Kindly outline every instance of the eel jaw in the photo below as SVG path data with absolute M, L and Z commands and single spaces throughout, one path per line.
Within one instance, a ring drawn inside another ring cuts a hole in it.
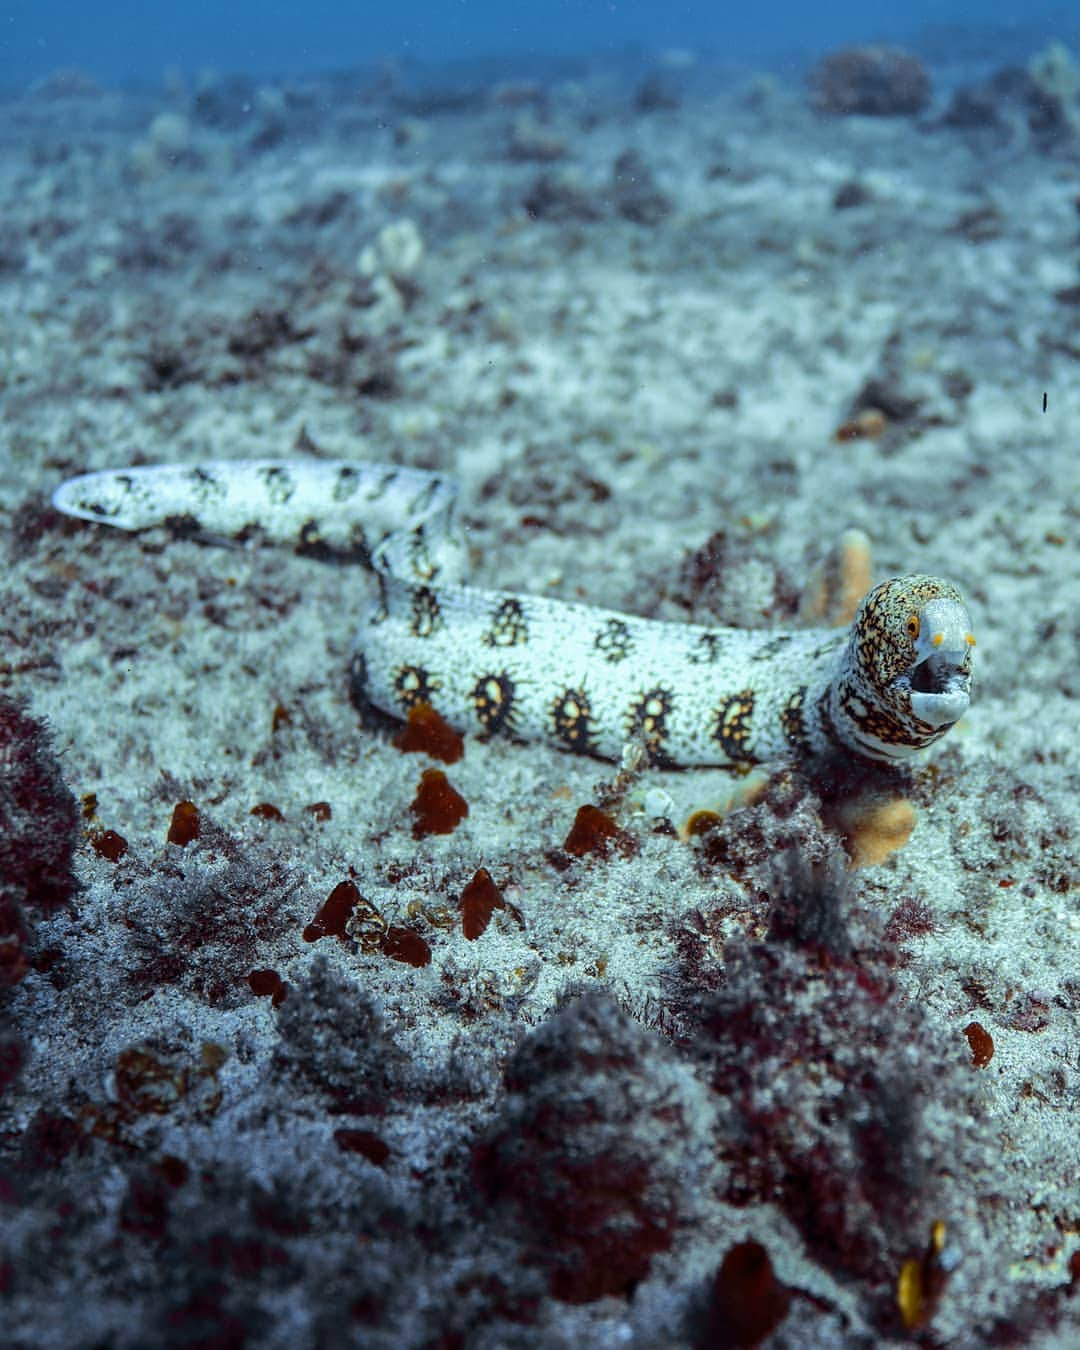
M 970 653 L 974 644 L 967 610 L 958 600 L 934 598 L 924 605 L 919 615 L 919 636 L 915 641 L 915 663 L 901 680 L 907 682 L 912 713 L 921 721 L 935 728 L 944 728 L 957 721 L 966 711 L 970 701 Z
M 910 675 L 902 678 L 910 688 L 910 706 L 915 718 L 935 728 L 946 727 L 957 721 L 967 710 L 970 700 L 970 676 L 966 668 L 968 654 L 966 649 L 962 651 L 946 651 L 936 650 L 916 663 Z

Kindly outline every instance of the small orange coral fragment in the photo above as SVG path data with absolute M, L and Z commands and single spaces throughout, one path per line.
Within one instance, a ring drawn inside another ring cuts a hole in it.
M 260 803 L 251 808 L 250 815 L 270 820 L 283 821 L 284 816 L 280 809 L 271 803 Z
M 923 1256 L 904 1261 L 898 1278 L 896 1294 L 897 1304 L 907 1330 L 915 1330 L 926 1326 L 932 1318 L 946 1284 L 949 1272 L 955 1263 L 946 1251 L 945 1242 L 946 1224 L 939 1219 L 932 1224 L 930 1240 Z
M 830 626 L 846 626 L 851 623 L 859 604 L 872 586 L 872 552 L 868 536 L 862 530 L 850 529 L 845 531 L 823 561 L 812 570 L 800 600 L 799 617 L 802 622 L 811 625 L 824 623 Z
M 480 937 L 486 929 L 495 909 L 506 909 L 502 894 L 485 868 L 480 867 L 462 893 L 460 902 L 463 934 L 467 940 L 474 940 Z
M 310 814 L 320 823 L 324 823 L 332 818 L 332 809 L 330 803 L 325 801 L 319 801 L 310 804 L 304 808 L 306 812 Z
M 914 828 L 917 817 L 913 804 L 903 797 L 890 800 L 858 799 L 845 805 L 838 814 L 853 869 L 877 865 L 906 844 Z
M 835 440 L 840 443 L 858 439 L 876 439 L 883 435 L 888 425 L 886 415 L 877 408 L 866 407 L 838 427 L 835 434 Z
M 200 836 L 200 813 L 193 802 L 186 800 L 175 805 L 167 837 L 168 842 L 184 847 Z
M 467 801 L 451 786 L 444 772 L 435 768 L 423 771 L 414 801 L 410 805 L 410 810 L 416 818 L 412 828 L 413 837 L 419 839 L 431 834 L 450 834 L 469 812 Z
M 460 760 L 464 753 L 464 742 L 462 736 L 446 723 L 442 716 L 429 703 L 421 702 L 410 707 L 405 724 L 393 738 L 393 746 L 406 753 L 424 753 L 447 764 L 453 764 Z

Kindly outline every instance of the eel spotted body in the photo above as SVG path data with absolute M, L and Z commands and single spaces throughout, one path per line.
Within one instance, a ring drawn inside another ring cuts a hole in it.
M 382 596 L 360 623 L 355 661 L 357 679 L 373 705 L 400 718 L 418 703 L 431 703 L 452 725 L 483 735 L 548 741 L 565 749 L 618 760 L 627 744 L 641 742 L 660 766 L 738 765 L 837 749 L 878 761 L 900 761 L 940 738 L 969 706 L 973 638 L 967 608 L 953 583 L 926 575 L 903 576 L 878 584 L 865 596 L 849 628 L 755 631 L 658 622 L 559 600 L 480 589 L 462 583 L 467 552 L 454 526 L 455 482 L 424 471 L 362 462 L 259 460 L 93 472 L 67 481 L 54 492 L 54 506 L 66 514 L 132 531 L 165 524 L 236 540 L 258 535 L 315 556 L 362 560 L 376 572 Z

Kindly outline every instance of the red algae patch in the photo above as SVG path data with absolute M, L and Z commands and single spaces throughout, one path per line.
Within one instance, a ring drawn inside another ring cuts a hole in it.
M 464 755 L 464 740 L 429 703 L 421 702 L 410 707 L 405 724 L 393 738 L 392 744 L 404 753 L 424 753 L 447 764 L 457 763 Z
M 786 1318 L 791 1304 L 791 1291 L 777 1280 L 767 1250 L 758 1241 L 748 1240 L 736 1244 L 727 1251 L 713 1281 L 708 1312 L 706 1334 L 695 1343 L 699 1350 L 716 1346 L 749 1347 L 758 1345 Z
M 261 997 L 271 997 L 272 1006 L 276 1008 L 283 1002 L 287 994 L 287 987 L 277 972 L 271 969 L 257 969 L 250 973 L 247 980 L 249 986 L 255 995 Z
M 460 902 L 463 933 L 466 939 L 471 941 L 480 937 L 488 926 L 494 910 L 506 908 L 503 896 L 486 869 L 481 866 L 463 891 Z
M 415 818 L 412 830 L 413 837 L 419 839 L 432 834 L 448 834 L 453 832 L 469 811 L 468 803 L 452 786 L 443 771 L 429 768 L 422 773 L 416 796 L 409 808 Z
M 610 815 L 595 805 L 585 804 L 578 809 L 574 822 L 562 846 L 564 851 L 576 857 L 596 856 L 607 857 L 613 844 L 622 845 L 628 838 Z
M 185 847 L 200 836 L 200 813 L 193 802 L 185 800 L 175 806 L 167 836 L 167 842 Z
M 128 851 L 128 844 L 125 838 L 115 831 L 111 830 L 101 830 L 90 835 L 90 843 L 96 854 L 110 862 L 118 863 Z
M 334 888 L 321 907 L 313 920 L 303 931 L 303 939 L 307 942 L 314 942 L 328 936 L 336 937 L 343 941 L 347 939 L 346 925 L 354 910 L 361 903 L 362 898 L 355 884 L 349 880 L 344 880 Z
M 350 1128 L 340 1128 L 334 1131 L 334 1141 L 341 1151 L 357 1153 L 366 1158 L 375 1165 L 382 1167 L 387 1161 L 390 1151 L 389 1147 L 377 1134 L 366 1130 Z
M 431 950 L 427 942 L 411 928 L 400 926 L 389 926 L 383 936 L 379 947 L 383 954 L 392 959 L 420 968 L 431 962 Z

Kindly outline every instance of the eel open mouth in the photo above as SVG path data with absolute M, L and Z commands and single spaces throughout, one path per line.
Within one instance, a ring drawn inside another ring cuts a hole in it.
M 948 651 L 933 649 L 915 665 L 909 677 L 911 709 L 918 719 L 936 728 L 948 725 L 958 720 L 966 711 L 970 701 L 970 676 L 964 668 L 967 655 L 966 650 Z

